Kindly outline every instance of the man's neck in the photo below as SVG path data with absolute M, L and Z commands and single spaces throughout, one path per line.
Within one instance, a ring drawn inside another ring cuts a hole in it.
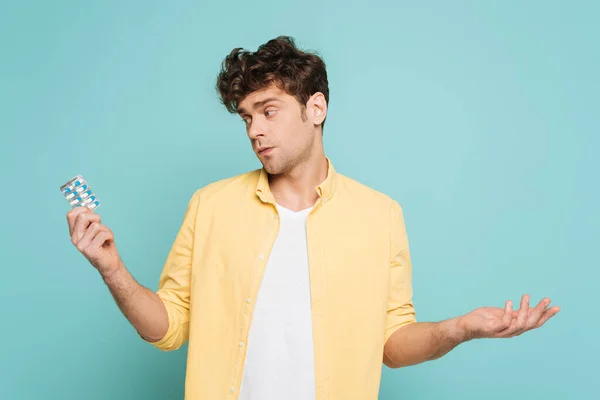
M 300 164 L 288 173 L 269 177 L 269 186 L 277 204 L 293 211 L 298 211 L 306 209 L 314 205 L 319 196 L 314 188 L 321 183 L 327 178 L 328 166 L 328 162 L 323 152 L 311 159 Z

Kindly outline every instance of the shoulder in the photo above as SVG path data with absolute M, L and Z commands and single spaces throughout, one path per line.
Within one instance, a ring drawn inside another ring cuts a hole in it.
M 403 209 L 399 202 L 387 194 L 349 177 L 341 175 L 338 182 L 339 188 L 347 202 L 344 208 L 348 208 L 349 205 L 352 210 L 359 210 L 368 221 L 372 221 L 380 226 L 389 226 L 392 235 L 404 231 L 404 216 Z
M 347 197 L 353 201 L 374 206 L 368 208 L 388 211 L 401 208 L 398 202 L 387 194 L 381 191 L 375 189 L 357 180 L 342 174 L 338 173 L 338 190 Z
M 192 196 L 192 201 L 205 202 L 223 195 L 238 195 L 245 192 L 249 189 L 255 187 L 260 173 L 260 169 L 250 171 L 218 180 L 207 184 L 195 190 Z

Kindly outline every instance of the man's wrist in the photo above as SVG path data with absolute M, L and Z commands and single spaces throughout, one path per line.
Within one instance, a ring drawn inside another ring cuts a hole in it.
M 445 334 L 454 342 L 458 344 L 462 343 L 469 340 L 469 335 L 467 330 L 464 325 L 462 317 L 456 317 L 451 319 L 444 321 Z
M 465 320 L 462 315 L 458 317 L 454 318 L 455 322 L 455 326 L 457 338 L 462 342 L 465 342 L 470 340 L 473 339 L 471 332 L 469 330 L 465 324 Z
M 119 259 L 118 263 L 113 267 L 104 271 L 99 271 L 101 276 L 103 280 L 106 284 L 109 284 L 112 279 L 121 271 L 125 268 L 125 267 L 121 260 Z

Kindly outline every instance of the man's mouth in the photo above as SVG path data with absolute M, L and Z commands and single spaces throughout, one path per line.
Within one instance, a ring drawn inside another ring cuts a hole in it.
M 258 154 L 262 154 L 261 155 L 269 153 L 273 148 L 271 147 L 263 147 L 258 149 Z

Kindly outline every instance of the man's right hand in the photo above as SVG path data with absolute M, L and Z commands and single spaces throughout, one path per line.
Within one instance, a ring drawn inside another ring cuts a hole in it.
M 114 235 L 112 231 L 101 223 L 101 217 L 85 206 L 81 206 L 69 211 L 66 215 L 72 242 L 77 248 L 99 272 L 103 277 L 118 269 L 121 265 L 121 260 L 114 241 Z

